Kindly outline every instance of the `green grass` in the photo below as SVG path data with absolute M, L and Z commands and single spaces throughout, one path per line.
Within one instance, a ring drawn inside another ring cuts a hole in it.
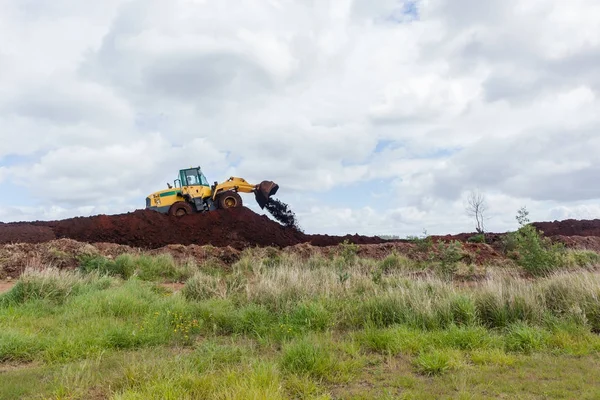
M 199 269 L 196 265 L 188 263 L 181 264 L 176 262 L 170 254 L 160 254 L 155 256 L 122 254 L 117 257 L 113 260 L 101 256 L 91 255 L 81 256 L 79 269 L 83 272 L 95 272 L 127 279 L 135 275 L 140 279 L 147 281 L 184 281 L 193 275 Z
M 246 255 L 229 270 L 215 270 L 214 266 L 183 266 L 168 258 L 148 258 L 124 255 L 108 263 L 92 258 L 77 271 L 27 270 L 10 292 L 0 295 L 0 398 L 103 398 L 126 399 L 167 398 L 276 398 L 456 398 L 515 397 L 531 398 L 544 397 L 573 398 L 577 375 L 581 378 L 579 398 L 593 398 L 599 394 L 595 382 L 599 381 L 600 343 L 600 276 L 586 268 L 527 281 L 495 269 L 488 280 L 467 287 L 447 280 L 447 276 L 416 279 L 410 277 L 411 265 L 395 254 L 379 262 L 357 258 L 354 247 L 346 246 L 337 258 L 300 260 L 294 256 L 267 254 L 269 261 Z M 184 289 L 175 293 L 159 284 L 168 281 L 188 276 Z M 340 281 L 340 264 L 349 278 Z

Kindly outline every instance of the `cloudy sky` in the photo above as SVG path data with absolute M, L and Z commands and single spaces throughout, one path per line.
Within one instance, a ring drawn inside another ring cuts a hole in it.
M 179 168 L 201 165 L 210 182 L 238 175 L 254 183 L 267 179 L 280 183 L 279 198 L 295 210 L 305 231 L 317 233 L 410 234 L 474 231 L 474 223 L 464 210 L 466 193 L 478 188 L 488 201 L 487 228 L 497 232 L 516 228 L 515 211 L 526 205 L 533 220 L 600 217 L 600 3 L 596 0 L 302 0 L 106 0 L 99 2 L 75 0 L 0 0 L 0 221 L 67 218 L 72 216 L 125 212 L 144 207 L 145 196 L 173 181 Z M 246 204 L 259 212 L 252 195 L 245 195 Z

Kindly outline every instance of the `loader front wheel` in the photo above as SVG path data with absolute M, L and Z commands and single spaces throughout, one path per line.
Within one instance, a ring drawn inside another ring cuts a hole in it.
M 193 211 L 191 205 L 185 202 L 176 202 L 170 207 L 169 211 L 169 215 L 178 217 L 190 214 L 192 214 Z
M 243 204 L 242 199 L 238 193 L 233 191 L 226 191 L 220 194 L 219 193 L 217 200 L 218 208 L 223 209 L 239 207 L 242 207 Z

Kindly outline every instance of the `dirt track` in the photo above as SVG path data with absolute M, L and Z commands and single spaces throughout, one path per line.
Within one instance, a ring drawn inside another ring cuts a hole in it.
M 260 216 L 247 208 L 243 207 L 234 209 L 220 210 L 204 214 L 197 214 L 177 218 L 146 210 L 139 210 L 125 214 L 107 216 L 81 217 L 58 221 L 8 224 L 0 224 L 0 243 L 40 243 L 55 239 L 66 238 L 89 243 L 107 242 L 149 249 L 158 248 L 171 244 L 195 245 L 204 245 L 208 244 L 218 247 L 230 246 L 237 249 L 258 246 L 288 247 L 301 243 L 309 243 L 315 246 L 337 245 L 345 240 L 358 244 L 372 244 L 385 242 L 378 237 L 350 236 L 307 235 L 296 229 L 283 226 L 265 216 Z

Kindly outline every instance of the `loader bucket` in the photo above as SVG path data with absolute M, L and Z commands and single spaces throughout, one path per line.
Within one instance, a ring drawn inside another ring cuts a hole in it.
M 254 191 L 256 200 L 262 210 L 269 201 L 271 196 L 275 194 L 278 191 L 279 187 L 277 184 L 271 181 L 264 181 L 259 184 L 255 186 L 255 190 Z

